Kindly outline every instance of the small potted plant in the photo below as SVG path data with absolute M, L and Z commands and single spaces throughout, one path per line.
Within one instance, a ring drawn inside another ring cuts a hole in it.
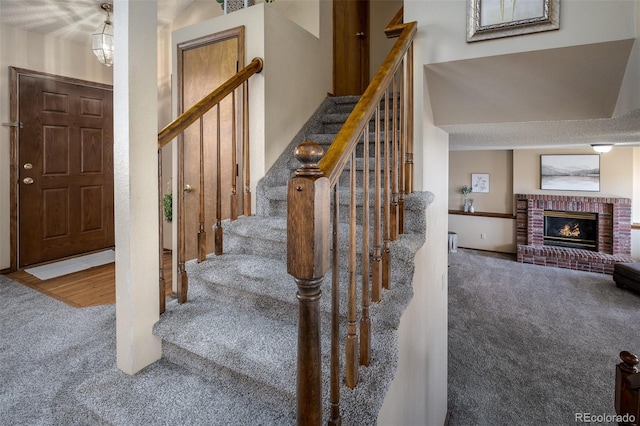
M 467 195 L 471 193 L 473 191 L 472 190 L 471 186 L 467 185 L 463 185 L 460 189 L 460 193 L 463 195 L 464 199 L 464 204 L 463 208 L 464 212 L 468 212 L 469 208 L 468 200 L 467 199 Z

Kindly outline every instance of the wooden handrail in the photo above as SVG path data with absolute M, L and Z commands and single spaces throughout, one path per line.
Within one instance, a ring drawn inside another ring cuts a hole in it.
M 182 114 L 158 133 L 158 149 L 162 148 L 194 122 L 212 108 L 223 100 L 227 96 L 256 73 L 260 73 L 263 67 L 263 60 L 260 58 L 254 58 L 250 63 L 224 83 L 212 92 Z
M 242 172 L 245 188 L 243 198 L 244 204 L 243 211 L 246 216 L 251 215 L 248 161 L 249 157 L 248 79 L 256 73 L 260 73 L 263 67 L 263 60 L 255 57 L 249 64 L 162 129 L 158 134 L 158 193 L 159 213 L 162 218 L 162 187 L 162 148 L 196 121 L 200 120 L 199 145 L 200 167 L 198 191 L 199 195 L 199 230 L 197 234 L 197 258 L 199 263 L 205 260 L 207 247 L 205 216 L 205 198 L 204 130 L 203 115 L 217 105 L 216 114 L 217 125 L 215 154 L 217 163 L 216 172 L 216 221 L 214 229 L 215 251 L 217 255 L 222 254 L 221 200 L 220 131 L 220 104 L 227 96 L 232 95 L 232 103 L 234 112 L 237 106 L 235 90 L 242 85 L 242 153 L 243 163 L 242 170 L 238 170 L 236 151 L 237 147 L 235 114 L 233 115 L 232 136 L 232 161 L 237 166 L 233 170 L 231 203 L 232 219 L 237 219 L 237 180 L 236 173 Z M 178 277 L 176 284 L 178 304 L 187 301 L 188 279 L 185 268 L 184 219 L 184 203 L 179 201 L 177 196 L 174 200 L 178 205 Z M 160 297 L 159 312 L 163 313 L 166 307 L 164 277 L 162 268 L 163 240 L 163 220 L 159 221 L 160 258 L 160 277 L 159 281 Z M 179 179 L 179 187 L 183 186 Z
M 392 19 L 387 26 L 384 31 L 388 39 L 389 38 L 395 38 L 399 36 L 405 28 L 403 24 L 404 11 L 402 6 Z
M 300 144 L 294 153 L 301 166 L 287 184 L 287 270 L 294 278 L 298 288 L 297 296 L 299 301 L 297 383 L 297 422 L 301 425 L 319 425 L 322 418 L 322 378 L 319 311 L 322 281 L 328 269 L 332 266 L 332 322 L 330 380 L 330 410 L 329 425 L 336 426 L 342 423 L 340 411 L 340 387 L 343 383 L 350 388 L 357 386 L 359 365 L 369 365 L 371 335 L 370 302 L 380 302 L 382 289 L 390 289 L 391 242 L 403 233 L 404 195 L 412 193 L 413 179 L 413 42 L 417 29 L 416 22 L 403 24 L 402 9 L 390 23 L 386 31 L 389 37 L 399 37 L 324 156 L 320 146 L 311 141 Z M 344 199 L 348 220 L 347 255 L 340 254 L 339 233 L 340 213 L 339 178 L 349 193 Z M 340 327 L 339 292 L 342 287 L 347 293 L 347 320 L 344 347 L 345 359 L 341 360 L 339 354 Z M 369 184 L 369 143 L 373 143 L 374 178 L 373 187 Z M 345 282 L 341 286 L 337 263 L 342 256 L 347 260 Z M 356 291 L 357 273 L 361 274 L 361 304 L 358 310 Z M 362 203 L 356 201 L 357 181 L 361 182 Z M 370 124 L 373 118 L 376 134 L 371 138 Z M 345 373 L 344 382 L 338 378 L 343 365 Z M 373 238 L 370 238 L 370 211 L 373 224 Z M 369 205 L 370 190 L 373 197 L 373 212 Z M 333 248 L 333 262 L 329 264 L 331 244 Z M 357 160 L 356 152 L 362 154 L 362 161 Z M 357 256 L 361 256 L 360 269 L 357 264 Z M 357 234 L 361 234 L 361 243 L 357 242 Z M 358 330 L 357 313 L 361 316 Z M 332 244 L 328 234 L 332 228 Z M 358 178 L 356 172 L 361 170 L 362 177 Z M 333 228 L 329 225 L 333 216 Z M 331 207 L 331 192 L 334 201 Z
M 388 86 L 394 77 L 394 72 L 401 64 L 405 54 L 411 45 L 417 29 L 417 24 L 414 22 L 403 24 L 403 30 L 389 53 L 371 82 L 333 142 L 318 165 L 324 175 L 329 178 L 331 186 L 335 185 L 351 154 L 358 142 L 359 137 L 368 123 L 370 118 L 374 113 Z

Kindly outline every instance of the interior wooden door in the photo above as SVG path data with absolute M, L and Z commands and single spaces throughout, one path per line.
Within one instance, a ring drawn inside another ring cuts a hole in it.
M 107 248 L 114 246 L 113 177 L 113 135 L 112 90 L 75 83 L 46 76 L 20 74 L 18 78 L 18 112 L 22 127 L 19 131 L 17 160 L 18 202 L 19 267 L 35 264 Z
M 185 43 L 179 45 L 180 112 L 185 111 L 221 85 L 244 66 L 244 28 L 240 27 L 228 31 Z M 218 133 L 217 106 L 205 114 L 202 121 L 203 132 L 204 180 L 204 230 L 209 236 L 206 240 L 206 253 L 213 253 L 215 248 L 212 230 L 216 217 L 216 200 L 217 154 L 221 157 L 220 167 L 222 208 L 221 215 L 223 219 L 230 217 L 230 200 L 232 189 L 232 173 L 237 173 L 238 167 L 232 160 L 232 137 L 235 111 L 232 98 L 228 97 L 220 105 L 220 154 L 216 151 Z M 197 121 L 185 131 L 179 149 L 182 196 L 181 200 L 184 205 L 183 231 L 179 237 L 184 245 L 185 261 L 197 258 L 198 236 L 200 228 L 200 126 Z M 238 210 L 242 211 L 242 199 Z M 236 159 L 241 158 L 236 150 Z M 241 176 L 237 178 L 241 186 Z
M 335 96 L 352 95 L 361 95 L 369 84 L 369 0 L 333 0 L 334 39 L 334 92 Z

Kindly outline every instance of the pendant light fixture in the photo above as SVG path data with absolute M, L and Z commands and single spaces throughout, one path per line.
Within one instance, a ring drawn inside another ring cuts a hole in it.
M 106 20 L 95 30 L 91 36 L 92 50 L 100 62 L 104 65 L 109 67 L 113 65 L 113 26 L 110 19 L 110 14 L 112 11 L 112 5 L 109 3 L 102 3 L 100 7 L 107 13 Z

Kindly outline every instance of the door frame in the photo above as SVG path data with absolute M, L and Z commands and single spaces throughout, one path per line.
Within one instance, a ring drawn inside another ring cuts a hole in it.
M 179 298 L 186 297 L 183 293 L 182 277 L 185 270 L 185 230 L 183 192 L 185 186 L 184 177 L 184 134 L 180 133 L 177 138 L 175 156 L 176 162 L 172 172 L 172 177 L 175 187 L 175 193 L 173 200 L 174 221 L 176 241 L 173 242 L 174 251 L 173 258 L 173 290 Z M 176 117 L 184 112 L 183 103 L 183 53 L 188 50 L 192 50 L 215 43 L 224 41 L 234 38 L 238 38 L 238 50 L 237 55 L 238 61 L 237 70 L 243 68 L 246 62 L 245 53 L 245 25 L 231 28 L 178 43 L 176 47 L 176 83 L 177 87 L 176 100 Z
M 10 272 L 14 272 L 18 270 L 19 260 L 19 184 L 18 180 L 19 172 L 18 156 L 19 150 L 19 136 L 18 127 L 10 127 Z M 104 90 L 113 91 L 113 86 L 108 84 L 100 83 L 31 70 L 10 66 L 9 69 L 9 86 L 10 90 L 9 99 L 10 102 L 9 113 L 11 123 L 17 123 L 19 116 L 19 97 L 20 89 L 19 84 L 20 76 L 29 76 L 44 79 L 50 79 L 58 82 L 90 87 Z

